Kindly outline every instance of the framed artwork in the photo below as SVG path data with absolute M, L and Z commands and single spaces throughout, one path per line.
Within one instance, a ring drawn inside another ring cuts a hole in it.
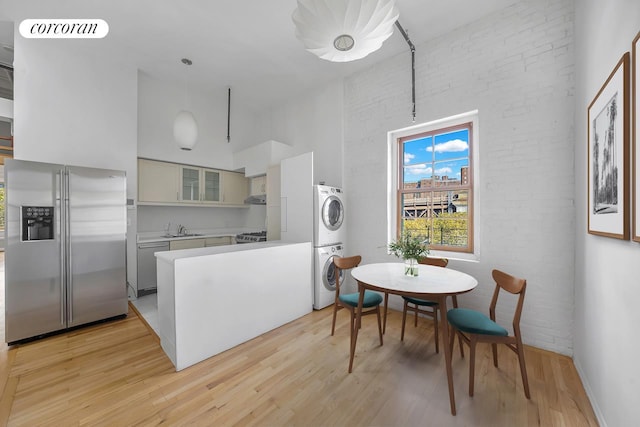
M 634 193 L 633 201 L 634 205 L 633 214 L 633 232 L 632 239 L 637 242 L 640 242 L 640 148 L 640 136 L 638 135 L 640 131 L 640 86 L 640 61 L 637 56 L 640 52 L 640 31 L 632 43 L 632 48 L 633 68 L 632 72 L 633 88 L 633 105 L 632 112 L 633 134 L 633 189 Z
M 629 118 L 630 54 L 626 51 L 589 106 L 588 113 L 588 233 L 620 239 L 629 239 L 629 165 L 630 133 Z

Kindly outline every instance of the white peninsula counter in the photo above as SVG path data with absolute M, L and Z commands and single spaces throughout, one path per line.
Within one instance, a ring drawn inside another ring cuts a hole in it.
M 156 253 L 158 282 L 157 287 L 159 332 L 162 347 L 178 371 L 258 336 L 311 312 L 313 301 L 312 243 L 286 243 L 277 241 L 162 252 Z

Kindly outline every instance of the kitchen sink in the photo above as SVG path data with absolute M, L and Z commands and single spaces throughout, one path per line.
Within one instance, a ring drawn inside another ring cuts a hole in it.
M 203 234 L 193 233 L 184 233 L 182 234 L 166 234 L 162 237 L 171 238 L 190 237 L 194 237 L 203 236 Z

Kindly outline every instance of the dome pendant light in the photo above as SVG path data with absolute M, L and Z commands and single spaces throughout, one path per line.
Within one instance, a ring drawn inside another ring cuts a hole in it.
M 297 0 L 298 7 L 293 13 L 292 18 L 296 27 L 296 36 L 303 44 L 308 51 L 323 59 L 334 62 L 346 62 L 360 59 L 379 49 L 384 41 L 391 36 L 394 30 L 394 24 L 399 15 L 394 0 Z
M 194 116 L 190 111 L 182 110 L 177 115 L 174 121 L 173 128 L 173 132 L 174 138 L 181 150 L 189 151 L 193 149 L 197 141 L 198 133 L 197 123 Z M 192 61 L 184 57 L 181 62 L 188 66 L 192 65 Z M 185 89 L 185 100 L 188 95 L 188 90 Z

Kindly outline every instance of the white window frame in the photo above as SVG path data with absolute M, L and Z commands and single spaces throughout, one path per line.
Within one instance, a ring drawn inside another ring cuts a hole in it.
M 481 212 L 480 205 L 480 163 L 478 109 L 468 112 L 388 132 L 387 137 L 387 222 L 387 244 L 396 240 L 398 215 L 397 202 L 397 190 L 399 174 L 398 168 L 400 163 L 398 158 L 399 148 L 398 139 L 408 136 L 472 122 L 471 146 L 471 156 L 473 180 L 473 205 L 472 209 L 473 233 L 473 252 L 464 252 L 437 250 L 430 250 L 431 256 L 470 261 L 479 261 L 481 244 L 480 235 L 480 224 Z

